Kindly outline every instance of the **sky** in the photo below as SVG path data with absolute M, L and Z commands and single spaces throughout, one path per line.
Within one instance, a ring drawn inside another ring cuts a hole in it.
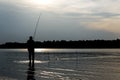
M 41 16 L 37 30 L 37 32 L 35 38 L 36 41 L 57 40 L 86 40 L 103 39 L 107 39 L 107 40 L 119 38 L 120 36 L 120 4 L 119 6 L 120 0 L 68 0 L 20 0 L 0 0 L 0 43 L 11 42 L 26 42 L 28 38 L 34 34 L 36 22 L 41 12 Z

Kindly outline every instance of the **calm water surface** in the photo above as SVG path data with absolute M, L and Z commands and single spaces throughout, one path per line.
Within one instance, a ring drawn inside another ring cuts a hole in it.
M 120 80 L 120 49 L 36 49 L 35 52 L 36 52 L 35 57 L 35 69 L 30 72 L 29 69 L 28 62 L 29 64 L 28 58 L 28 54 L 26 49 L 0 49 L 0 80 L 27 80 L 28 74 L 30 74 L 32 75 L 30 76 L 35 78 L 35 80 Z

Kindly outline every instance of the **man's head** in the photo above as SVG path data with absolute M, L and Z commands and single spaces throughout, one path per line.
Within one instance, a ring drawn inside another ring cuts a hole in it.
M 32 36 L 30 36 L 29 39 L 32 40 L 33 40 Z

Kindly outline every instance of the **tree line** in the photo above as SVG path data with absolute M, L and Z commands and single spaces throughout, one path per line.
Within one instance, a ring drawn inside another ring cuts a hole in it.
M 46 41 L 42 41 L 44 42 L 38 41 L 36 41 L 35 44 L 35 48 L 120 48 L 120 39 L 115 39 L 117 40 L 81 40 L 75 41 L 69 40 L 71 41 L 62 40 L 58 41 L 60 40 Z M 27 44 L 26 43 L 12 42 L 8 42 L 4 44 L 2 44 L 1 43 L 0 48 L 27 48 Z

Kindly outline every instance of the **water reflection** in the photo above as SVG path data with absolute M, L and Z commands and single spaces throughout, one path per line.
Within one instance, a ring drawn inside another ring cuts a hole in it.
M 29 60 L 22 60 L 18 61 L 13 61 L 16 63 L 25 64 L 29 63 Z M 34 63 L 39 64 L 44 63 L 48 63 L 50 61 L 47 61 L 35 60 Z
M 35 80 L 35 75 L 34 77 L 35 73 L 35 67 L 34 62 L 32 63 L 29 62 L 27 74 L 27 80 Z
M 113 53 L 120 52 L 120 49 L 57 49 L 51 48 L 53 49 L 47 48 L 37 48 L 36 47 L 35 52 L 39 53 L 41 52 L 45 53 L 50 52 L 54 53 L 52 52 L 58 52 L 56 53 L 61 52 L 59 53 L 64 52 L 71 52 L 69 53 L 76 52 L 94 52 L 99 53 L 97 52 L 106 53 Z M 4 49 L 0 49 L 0 52 L 4 52 L 2 51 L 7 52 L 27 52 L 27 49 L 6 49 L 8 50 Z
M 57 49 L 51 48 L 53 49 L 49 48 L 37 48 L 36 47 L 35 52 L 39 53 L 40 52 L 45 52 L 43 53 L 51 52 L 49 53 L 53 52 L 51 53 L 56 52 L 58 53 L 59 51 L 59 53 L 64 52 L 70 52 L 68 53 L 77 52 L 98 52 L 107 53 L 108 52 L 113 53 L 120 52 L 120 49 Z
M 92 50 L 88 49 L 70 49 L 72 50 L 66 49 L 36 49 L 36 57 L 34 61 L 35 62 L 35 66 L 30 64 L 29 63 L 29 60 L 26 60 L 28 56 L 27 55 L 27 54 L 14 54 L 15 55 L 14 57 L 15 61 L 13 62 L 18 63 L 24 65 L 28 64 L 27 67 L 28 67 L 26 75 L 24 80 L 44 80 L 119 80 L 119 70 L 120 68 L 118 67 L 120 64 L 119 65 L 120 54 L 120 50 L 110 50 L 104 49 L 100 50 L 96 49 Z M 19 60 L 17 56 L 16 58 L 16 55 L 18 56 L 19 55 L 20 59 Z M 14 55 L 12 53 L 9 57 L 12 55 L 12 56 Z M 25 68 L 26 70 L 26 67 Z M 116 79 L 113 79 L 114 78 Z

